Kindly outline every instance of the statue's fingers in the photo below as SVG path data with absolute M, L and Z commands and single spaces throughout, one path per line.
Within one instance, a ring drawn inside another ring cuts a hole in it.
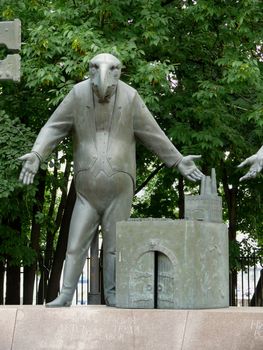
M 33 173 L 31 173 L 30 180 L 30 184 L 32 184 L 34 180 L 35 174 Z
M 22 182 L 24 182 L 24 178 L 26 173 L 26 169 L 23 167 L 20 173 L 19 180 Z
M 191 181 L 194 182 L 195 182 L 199 179 L 197 179 L 191 174 L 187 174 L 189 175 L 186 175 L 186 178 Z
M 30 172 L 27 172 L 25 176 L 25 181 L 23 182 L 27 185 L 30 184 Z
M 201 169 L 196 168 L 194 172 L 199 178 L 200 179 L 205 176 L 200 170 Z
M 248 159 L 245 160 L 238 165 L 237 167 L 240 168 L 245 166 L 249 164 L 248 161 Z
M 247 172 L 244 176 L 239 179 L 240 182 L 253 178 L 255 178 L 257 174 L 257 172 L 253 170 L 254 171 L 251 171 Z
M 201 177 L 197 171 L 195 171 L 190 174 L 192 178 L 196 180 L 196 181 L 201 180 L 202 176 Z
M 22 171 L 21 170 L 19 177 L 19 181 L 23 182 L 23 178 L 24 176 Z
M 242 182 L 246 180 L 246 176 L 244 176 L 240 178 L 239 181 L 240 182 Z
M 26 184 L 31 184 L 32 182 L 32 173 L 29 173 L 28 178 L 28 183 Z
M 255 178 L 257 176 L 258 172 L 256 171 L 252 171 L 250 175 L 251 178 Z
M 203 156 L 201 155 L 189 155 L 189 159 L 191 157 L 192 160 L 197 159 L 199 159 Z
M 240 168 L 243 167 L 247 165 L 251 165 L 252 164 L 256 161 L 257 157 L 256 155 L 253 155 L 247 158 L 237 166 Z
M 28 175 L 27 171 L 24 175 L 23 180 L 23 184 L 27 185 Z
M 26 154 L 18 158 L 17 159 L 21 161 L 27 161 L 29 157 L 29 154 Z
M 250 178 L 250 172 L 247 173 L 242 177 L 238 180 L 241 182 L 244 181 Z

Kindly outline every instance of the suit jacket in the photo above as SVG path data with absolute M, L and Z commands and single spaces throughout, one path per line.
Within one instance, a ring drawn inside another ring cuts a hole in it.
M 147 148 L 155 153 L 168 167 L 175 166 L 180 162 L 182 156 L 161 129 L 143 102 L 136 90 L 119 80 L 117 87 L 114 108 L 109 135 L 107 149 L 107 159 L 110 166 L 114 172 L 124 172 L 130 175 L 135 183 L 136 166 L 135 147 L 135 141 L 137 137 Z M 36 152 L 44 159 L 48 156 L 60 141 L 72 131 L 73 137 L 73 149 L 74 169 L 75 177 L 79 171 L 92 169 L 96 161 L 100 156 L 97 151 L 96 146 L 96 127 L 95 123 L 93 95 L 91 82 L 89 79 L 75 85 L 55 111 L 41 130 L 36 140 L 32 150 Z

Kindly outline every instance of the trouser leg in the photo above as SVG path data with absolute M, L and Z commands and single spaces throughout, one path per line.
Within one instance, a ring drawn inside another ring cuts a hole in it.
M 128 178 L 127 185 L 127 189 L 119 195 L 114 199 L 106 210 L 103 216 L 102 221 L 103 243 L 103 272 L 104 292 L 106 305 L 115 306 L 116 303 L 115 298 L 116 290 L 115 292 L 116 278 L 115 268 L 116 262 L 116 222 L 126 220 L 129 218 L 132 204 L 133 194 L 133 186 L 130 178 Z
M 97 232 L 99 221 L 99 217 L 96 211 L 89 203 L 86 199 L 79 195 L 78 195 L 71 220 L 65 264 L 64 269 L 62 292 L 67 294 L 73 296 L 75 290 L 81 273 L 82 273 L 85 262 L 87 258 L 89 248 L 94 236 Z
M 80 276 L 85 263 L 90 245 L 97 231 L 99 222 L 99 216 L 97 212 L 89 203 L 85 198 L 78 194 L 71 219 L 68 243 L 64 268 L 63 280 L 63 284 L 59 298 L 63 301 L 71 302 Z M 50 302 L 48 306 L 54 306 Z

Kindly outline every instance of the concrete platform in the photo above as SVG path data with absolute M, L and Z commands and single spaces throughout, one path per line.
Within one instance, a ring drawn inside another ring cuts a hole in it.
M 200 350 L 263 350 L 263 308 L 239 308 L 200 310 L 122 309 L 91 305 L 59 309 L 47 309 L 42 306 L 0 306 L 0 350 L 149 350 Z

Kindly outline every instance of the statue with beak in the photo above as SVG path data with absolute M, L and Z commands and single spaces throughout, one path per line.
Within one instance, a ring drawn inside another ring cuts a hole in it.
M 75 85 L 55 111 L 41 130 L 35 142 L 31 152 L 19 158 L 24 162 L 20 176 L 20 181 L 27 185 L 32 183 L 41 162 L 45 160 L 60 141 L 71 132 L 73 140 L 74 177 L 77 197 L 71 220 L 64 270 L 62 290 L 57 298 L 45 306 L 52 307 L 71 306 L 73 295 L 85 262 L 90 245 L 100 225 L 103 233 L 103 255 L 104 287 L 105 301 L 108 306 L 115 306 L 115 276 L 116 222 L 129 219 L 135 186 L 136 174 L 135 142 L 137 138 L 169 167 L 177 167 L 180 173 L 193 182 L 201 179 L 203 175 L 193 161 L 201 156 L 188 155 L 184 158 L 167 137 L 154 119 L 135 89 L 119 80 L 121 72 L 121 62 L 111 54 L 104 53 L 96 56 L 90 61 L 90 78 Z

